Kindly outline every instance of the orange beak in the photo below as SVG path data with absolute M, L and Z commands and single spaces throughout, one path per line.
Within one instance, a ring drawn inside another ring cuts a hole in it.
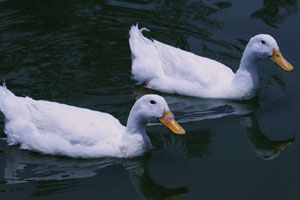
M 186 133 L 184 129 L 177 123 L 173 117 L 173 114 L 169 111 L 164 110 L 163 115 L 162 117 L 158 119 L 162 124 L 169 128 L 172 132 L 176 134 L 180 134 L 181 135 Z
M 274 48 L 273 49 L 273 53 L 271 57 L 270 58 L 273 62 L 280 66 L 283 70 L 287 71 L 291 71 L 295 68 L 282 56 L 281 51 Z

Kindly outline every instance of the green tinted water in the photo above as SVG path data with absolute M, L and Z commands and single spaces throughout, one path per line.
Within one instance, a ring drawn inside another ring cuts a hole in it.
M 49 100 L 111 113 L 125 125 L 130 108 L 138 96 L 144 93 L 158 93 L 154 91 L 144 91 L 132 81 L 130 75 L 131 61 L 128 40 L 128 31 L 130 26 L 138 22 L 141 27 L 145 26 L 151 30 L 147 36 L 186 50 L 221 61 L 236 71 L 243 50 L 249 38 L 258 33 L 268 33 L 276 38 L 283 54 L 295 67 L 295 71 L 286 73 L 269 61 L 261 62 L 259 67 L 260 89 L 255 99 L 245 102 L 210 100 L 162 94 L 169 104 L 177 119 L 187 131 L 187 135 L 181 137 L 172 134 L 164 127 L 154 124 L 147 128 L 154 148 L 151 153 L 143 157 L 129 160 L 109 159 L 84 160 L 42 155 L 18 149 L 16 146 L 8 146 L 5 141 L 5 135 L 1 131 L 0 151 L 0 199 L 28 199 L 34 197 L 41 199 L 165 199 L 278 199 L 295 200 L 300 198 L 300 161 L 299 128 L 300 116 L 299 25 L 299 2 L 292 0 L 217 1 L 171 0 L 126 0 L 70 1 L 0 0 L 0 80 L 6 80 L 7 86 L 17 95 Z M 281 151 L 281 147 L 288 143 L 292 144 Z M 1 130 L 3 129 L 3 117 L 1 117 Z

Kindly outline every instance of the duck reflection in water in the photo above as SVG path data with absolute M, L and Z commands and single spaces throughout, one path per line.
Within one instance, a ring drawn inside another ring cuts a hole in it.
M 288 16 L 292 15 L 296 15 L 297 11 L 297 0 L 263 0 L 263 7 L 260 9 L 254 12 L 251 16 L 253 18 L 258 18 L 265 22 L 268 25 L 274 27 L 278 27 Z
M 143 156 L 132 159 L 121 159 L 113 158 L 88 160 L 84 159 L 75 159 L 56 156 L 42 156 L 35 153 L 21 151 L 18 149 L 8 147 L 3 140 L 0 143 L 0 154 L 5 163 L 4 176 L 0 182 L 0 190 L 10 191 L 9 190 L 11 184 L 19 184 L 29 182 L 34 182 L 36 186 L 33 190 L 32 197 L 37 196 L 47 196 L 68 191 L 77 187 L 82 182 L 77 180 L 97 176 L 100 170 L 115 164 L 121 164 L 126 170 L 135 188 L 142 199 L 181 199 L 189 190 L 185 187 L 180 187 L 173 189 L 167 188 L 155 182 L 149 174 L 147 164 L 150 157 L 150 153 Z M 19 185 L 18 187 L 23 187 Z
M 246 136 L 250 145 L 254 151 L 257 156 L 265 160 L 271 160 L 279 156 L 280 152 L 295 141 L 294 137 L 289 138 L 287 139 L 275 141 L 270 139 L 261 131 L 257 117 L 253 113 L 248 115 L 242 116 L 240 116 L 240 122 Z
M 175 114 L 179 123 L 183 123 L 196 121 L 200 121 L 210 119 L 214 119 L 221 118 L 227 116 L 238 116 L 243 131 L 248 141 L 250 146 L 258 157 L 265 160 L 270 160 L 275 158 L 280 155 L 280 152 L 295 141 L 295 137 L 291 137 L 283 140 L 274 141 L 268 138 L 262 131 L 258 120 L 256 116 L 255 111 L 259 106 L 258 97 L 247 101 L 237 101 L 217 99 L 205 99 L 190 97 L 186 97 L 174 95 L 163 95 L 172 110 Z M 140 90 L 143 94 L 150 91 L 146 89 Z M 192 135 L 190 131 L 188 135 Z

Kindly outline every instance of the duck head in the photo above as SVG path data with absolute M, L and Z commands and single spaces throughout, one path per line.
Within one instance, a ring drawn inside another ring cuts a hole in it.
M 173 133 L 178 134 L 185 134 L 185 130 L 175 121 L 174 117 L 167 104 L 164 98 L 158 95 L 149 94 L 143 96 L 137 100 L 132 109 L 129 116 L 128 123 L 126 124 L 128 124 L 133 120 L 137 122 L 139 122 L 143 124 L 147 124 L 149 122 L 156 122 L 158 121 L 170 129 Z
M 280 51 L 277 43 L 275 39 L 271 36 L 267 34 L 259 34 L 251 38 L 246 48 L 247 51 L 244 52 L 250 53 L 257 59 L 266 58 L 270 58 L 270 59 L 284 70 L 287 71 L 291 71 L 294 69 L 292 65 L 283 57 Z

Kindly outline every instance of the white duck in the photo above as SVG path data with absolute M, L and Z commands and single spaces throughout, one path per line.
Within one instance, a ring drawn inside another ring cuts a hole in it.
M 0 109 L 5 117 L 5 132 L 7 135 L 7 141 L 9 145 L 19 144 L 21 149 L 26 149 L 46 154 L 85 158 L 102 157 L 131 157 L 140 156 L 151 148 L 151 143 L 149 138 L 146 133 L 146 126 L 148 122 L 159 119 L 160 122 L 170 128 L 174 133 L 181 134 L 185 133 L 184 129 L 175 121 L 164 98 L 157 95 L 146 95 L 137 100 L 130 112 L 126 128 L 120 122 L 110 114 L 48 101 L 37 100 L 27 97 L 17 97 L 4 86 L 0 86 Z
M 258 61 L 264 58 L 269 58 L 285 70 L 289 71 L 293 70 L 293 66 L 289 62 L 284 59 L 274 38 L 269 35 L 261 34 L 255 36 L 251 38 L 244 51 L 239 68 L 235 74 L 228 66 L 211 59 L 199 56 L 189 52 L 168 45 L 155 40 L 150 40 L 142 35 L 142 31 L 146 28 L 139 29 L 137 25 L 130 28 L 130 37 L 129 41 L 132 54 L 132 74 L 134 79 L 140 84 L 144 84 L 144 86 L 152 89 L 168 93 L 175 93 L 183 95 L 208 98 L 238 99 L 237 100 L 249 99 L 255 96 L 259 83 L 257 72 Z

